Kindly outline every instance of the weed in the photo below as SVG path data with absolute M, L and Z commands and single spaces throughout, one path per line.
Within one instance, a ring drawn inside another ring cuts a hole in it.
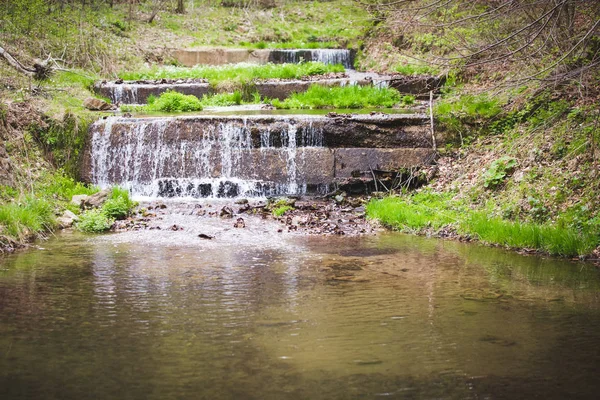
M 286 212 L 295 209 L 291 206 L 287 205 L 282 205 L 274 208 L 272 211 L 273 216 L 278 217 L 279 217 L 283 216 Z
M 402 63 L 393 68 L 395 72 L 397 72 L 403 75 L 411 76 L 416 75 L 424 75 L 422 74 L 431 75 L 437 75 L 439 72 L 439 70 L 431 66 L 424 64 L 416 64 Z
M 517 164 L 517 160 L 512 157 L 504 156 L 492 162 L 490 166 L 483 176 L 484 180 L 484 187 L 489 188 L 494 188 L 504 181 L 506 177 L 512 173 Z

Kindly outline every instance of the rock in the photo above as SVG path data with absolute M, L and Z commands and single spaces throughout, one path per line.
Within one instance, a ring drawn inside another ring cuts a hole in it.
M 239 199 L 235 201 L 235 204 L 239 205 L 243 205 L 248 204 L 248 200 L 244 198 L 240 199 Z
M 84 208 L 82 204 L 91 196 L 87 195 L 74 195 L 71 200 L 71 204 L 75 204 L 74 205 Z
M 65 210 L 65 211 L 62 216 L 58 217 L 57 220 L 58 225 L 59 229 L 64 229 L 72 227 L 75 222 L 79 220 L 79 217 L 75 214 L 69 210 Z
M 306 221 L 305 219 L 299 216 L 294 216 L 291 221 L 291 224 L 296 226 L 301 225 L 305 225 Z
M 105 189 L 93 195 L 88 197 L 80 203 L 82 204 L 83 208 L 98 208 L 102 206 L 106 201 L 110 195 L 113 189 Z
M 219 216 L 225 218 L 232 218 L 233 216 L 233 211 L 230 207 L 226 206 L 224 206 L 221 210 Z
M 76 214 L 69 210 L 65 210 L 62 216 L 63 217 L 72 219 L 74 221 L 79 221 L 79 217 Z
M 205 234 L 199 234 L 198 237 L 202 239 L 210 240 L 214 238 L 214 236 L 212 236 Z
M 239 219 L 238 217 L 234 225 L 234 228 L 245 228 L 245 223 L 244 219 L 240 217 Z
M 85 99 L 83 104 L 85 108 L 86 108 L 93 111 L 108 111 L 113 109 L 113 105 L 110 104 L 103 100 L 95 98 L 90 97 L 90 98 Z

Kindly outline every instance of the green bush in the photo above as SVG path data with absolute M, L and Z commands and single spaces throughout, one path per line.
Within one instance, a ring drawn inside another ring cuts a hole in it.
M 153 101 L 143 108 L 148 111 L 167 112 L 182 112 L 201 111 L 203 108 L 202 104 L 196 96 L 190 95 L 186 95 L 170 90 L 161 94 L 160 97 L 153 99 Z
M 107 217 L 115 219 L 123 219 L 128 216 L 130 211 L 128 206 L 123 198 L 119 198 L 117 199 L 109 199 L 102 205 L 102 210 Z
M 76 223 L 76 227 L 80 230 L 84 232 L 93 233 L 97 233 L 106 231 L 110 229 L 114 223 L 114 219 L 108 217 L 104 211 L 99 209 L 93 209 L 87 211 L 80 216 L 80 220 Z

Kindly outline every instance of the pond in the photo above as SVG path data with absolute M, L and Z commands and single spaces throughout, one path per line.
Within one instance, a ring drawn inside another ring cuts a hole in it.
M 519 255 L 498 249 L 391 233 L 360 237 L 314 237 L 279 233 L 271 226 L 254 225 L 242 230 L 220 228 L 207 220 L 190 232 L 168 230 L 91 236 L 69 232 L 39 244 L 39 248 L 6 257 L 0 261 L 0 387 L 3 399 L 349 399 L 401 398 L 405 399 L 596 398 L 600 386 L 600 273 L 593 265 Z M 214 240 L 200 240 L 196 233 L 203 229 L 219 233 Z

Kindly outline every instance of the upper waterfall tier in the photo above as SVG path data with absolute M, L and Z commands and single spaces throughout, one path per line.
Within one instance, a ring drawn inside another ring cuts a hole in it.
M 209 197 L 263 196 L 282 194 L 288 195 L 326 192 L 333 185 L 345 179 L 370 177 L 374 170 L 387 170 L 426 164 L 430 161 L 433 154 L 426 116 L 420 115 L 370 116 L 365 115 L 334 118 L 307 116 L 277 116 L 221 117 L 209 116 L 150 118 L 123 118 L 113 117 L 93 123 L 83 161 L 82 176 L 84 180 L 104 187 L 117 184 L 128 187 L 135 196 L 168 197 L 180 196 Z
M 272 63 L 297 63 L 303 61 L 319 61 L 328 64 L 342 64 L 346 68 L 353 69 L 354 57 L 354 51 L 345 49 L 261 49 L 257 50 L 245 49 L 204 48 L 200 49 L 178 50 L 173 53 L 178 62 L 185 66 L 206 65 L 219 65 L 240 63 L 244 62 L 261 64 Z

